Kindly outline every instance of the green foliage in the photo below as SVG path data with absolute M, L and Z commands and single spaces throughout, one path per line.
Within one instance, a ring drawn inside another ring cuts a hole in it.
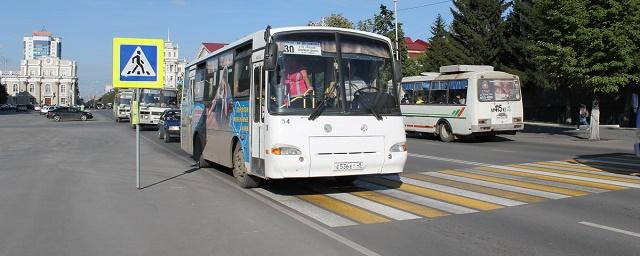
M 453 0 L 453 5 L 456 7 L 451 9 L 453 17 L 451 36 L 460 44 L 457 46 L 460 52 L 466 53 L 472 63 L 464 63 L 466 64 L 489 65 L 496 66 L 498 63 L 498 57 L 504 41 L 503 35 L 505 30 L 506 24 L 503 18 L 503 15 L 510 5 L 503 0 Z
M 108 103 L 112 103 L 114 100 L 115 96 L 117 92 L 115 90 L 104 94 L 99 98 L 99 102 L 101 102 L 105 104 Z
M 395 28 L 395 17 L 393 12 L 384 5 L 380 5 L 378 13 L 374 15 L 373 19 L 369 20 L 372 25 L 371 32 L 379 34 L 387 37 L 391 40 L 394 47 L 396 43 Z M 419 67 L 417 62 L 408 59 L 407 47 L 404 42 L 404 33 L 402 29 L 402 23 L 398 22 L 398 43 L 399 55 L 402 66 L 402 72 L 403 76 L 415 75 L 419 73 Z
M 0 84 L 0 104 L 2 104 L 6 103 L 7 100 L 9 95 L 8 96 L 7 89 L 7 85 L 3 84 Z
M 324 17 L 324 24 L 321 23 L 323 22 L 315 22 L 311 21 L 307 24 L 310 26 L 321 26 L 334 27 L 352 29 L 354 28 L 354 24 L 351 21 L 340 14 L 332 14 L 328 17 Z
M 450 33 L 446 30 L 446 24 L 439 14 L 431 28 L 432 37 L 428 40 L 431 46 L 427 51 L 425 55 L 418 60 L 424 71 L 438 72 L 439 67 L 447 65 L 473 63 L 466 53 L 462 51 L 463 47 L 458 42 L 452 38 Z

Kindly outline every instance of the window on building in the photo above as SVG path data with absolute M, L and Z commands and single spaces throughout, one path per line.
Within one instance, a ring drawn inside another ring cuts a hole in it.
M 35 91 L 35 86 L 33 84 L 29 84 L 29 93 L 33 94 Z
M 66 99 L 64 98 L 60 98 L 60 104 L 65 104 L 66 103 Z
M 50 94 L 51 92 L 51 85 L 49 84 L 45 84 L 45 93 Z
M 13 84 L 13 93 L 18 93 L 19 89 L 19 88 L 17 84 Z
M 66 93 L 66 85 L 62 84 L 61 86 L 60 84 L 60 93 L 62 94 Z
M 47 56 L 51 55 L 50 54 L 49 50 L 50 48 L 50 41 L 33 40 L 33 47 L 34 57 Z

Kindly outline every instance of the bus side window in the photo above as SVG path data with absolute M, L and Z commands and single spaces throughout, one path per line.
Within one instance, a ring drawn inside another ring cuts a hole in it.
M 447 104 L 448 100 L 448 89 L 449 81 L 432 81 L 430 91 L 428 104 Z
M 467 90 L 468 84 L 467 80 L 454 80 L 450 82 L 449 97 L 449 104 L 464 105 L 466 104 L 467 96 Z
M 414 92 L 414 88 L 413 83 L 406 83 L 406 82 L 401 84 L 402 88 L 403 92 L 404 90 L 404 95 L 402 99 L 401 100 L 401 104 L 406 105 L 413 104 L 414 102 L 414 98 L 413 96 Z
M 425 90 L 423 84 L 427 82 L 418 82 L 416 83 L 415 84 L 414 99 L 413 103 L 416 104 L 422 105 L 427 103 L 426 99 L 428 95 L 428 90 L 429 89 Z

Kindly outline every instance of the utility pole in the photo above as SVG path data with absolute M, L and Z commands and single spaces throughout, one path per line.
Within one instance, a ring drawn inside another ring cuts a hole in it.
M 394 4 L 394 9 L 395 27 L 395 37 L 396 55 L 396 59 L 399 60 L 400 60 L 399 55 L 399 50 L 398 31 L 398 22 L 397 5 L 397 1 L 399 0 L 393 0 Z

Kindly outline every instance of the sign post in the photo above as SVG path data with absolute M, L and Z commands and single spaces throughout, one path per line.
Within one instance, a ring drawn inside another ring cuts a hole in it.
M 140 152 L 140 135 L 139 112 L 139 104 L 143 89 L 161 89 L 164 85 L 164 43 L 162 39 L 121 38 L 113 38 L 113 69 L 112 79 L 114 88 L 136 88 L 136 93 L 131 105 L 132 117 L 131 123 L 136 125 L 136 188 L 141 190 L 141 182 L 140 171 L 141 167 Z

